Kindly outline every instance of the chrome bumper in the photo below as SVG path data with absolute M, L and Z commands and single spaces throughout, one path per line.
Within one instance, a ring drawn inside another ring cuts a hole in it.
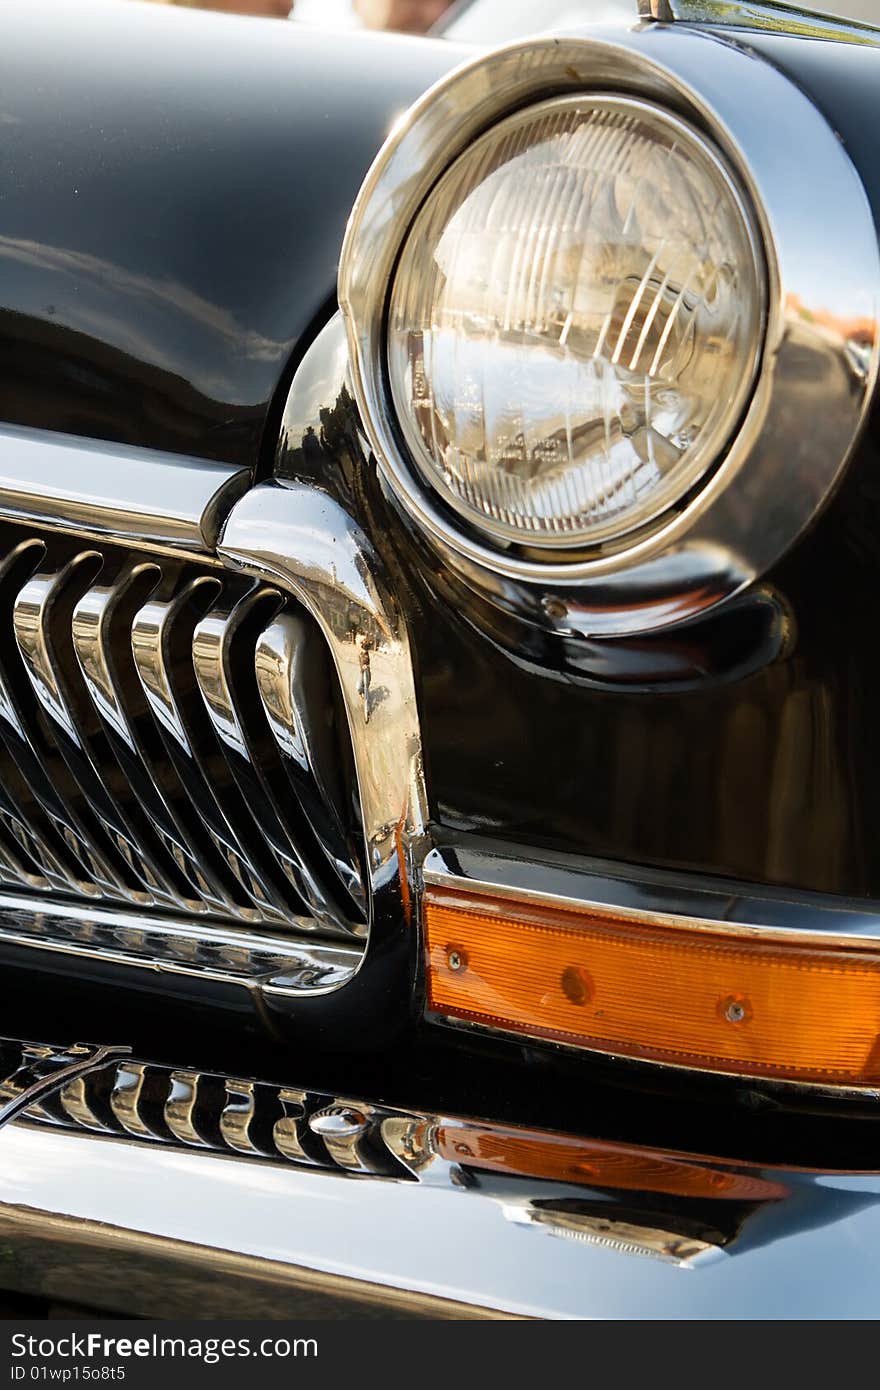
M 0 1286 L 134 1315 L 161 1317 L 352 1317 L 741 1318 L 874 1317 L 880 1260 L 880 1175 L 769 1168 L 316 1096 L 310 1092 L 210 1077 L 187 1092 L 187 1074 L 116 1061 L 103 1083 L 122 1133 L 89 1132 L 101 1105 L 82 1077 L 69 1081 L 66 1105 L 44 1098 L 0 1131 Z M 271 1156 L 260 1109 L 284 1097 Z M 219 1093 L 224 1107 L 213 1130 L 208 1101 Z M 165 1120 L 155 1098 L 165 1093 Z

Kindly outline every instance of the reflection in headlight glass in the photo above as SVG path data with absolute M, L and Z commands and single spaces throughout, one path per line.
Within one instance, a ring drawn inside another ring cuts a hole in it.
M 407 443 L 421 472 L 455 509 L 498 541 L 561 546 L 604 540 L 642 526 L 685 495 L 713 463 L 735 425 L 751 388 L 760 342 L 764 288 L 748 214 L 721 160 L 684 124 L 651 105 L 619 98 L 560 98 L 513 115 L 483 136 L 454 163 L 424 203 L 404 245 L 390 297 L 388 361 L 393 400 Z

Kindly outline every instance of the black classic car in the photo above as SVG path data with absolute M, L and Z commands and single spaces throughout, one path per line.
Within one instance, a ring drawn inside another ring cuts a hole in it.
M 870 616 L 880 596 L 880 481 L 877 446 L 880 29 L 772 5 L 658 0 L 618 22 L 567 27 L 487 45 L 478 2 L 434 38 L 345 34 L 120 0 L 0 5 L 0 1214 L 0 1286 L 17 1309 L 62 1304 L 147 1317 L 874 1317 L 880 1262 L 880 675 Z

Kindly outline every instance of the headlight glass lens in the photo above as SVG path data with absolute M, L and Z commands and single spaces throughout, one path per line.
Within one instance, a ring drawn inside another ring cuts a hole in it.
M 390 386 L 400 426 L 419 471 L 457 512 L 498 543 L 567 548 L 606 540 L 642 527 L 684 496 L 716 461 L 748 399 L 760 352 L 764 303 L 763 273 L 749 216 L 725 166 L 697 133 L 659 108 L 632 99 L 599 96 L 556 99 L 519 112 L 480 137 L 445 173 L 417 215 L 400 254 L 389 303 L 387 351 Z

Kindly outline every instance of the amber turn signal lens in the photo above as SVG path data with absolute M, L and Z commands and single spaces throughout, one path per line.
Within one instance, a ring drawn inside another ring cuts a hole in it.
M 550 1039 L 606 1053 L 712 1071 L 839 1085 L 874 1085 L 880 1076 L 880 952 L 858 943 L 787 941 L 782 936 L 739 932 L 721 923 L 679 924 L 673 919 L 595 907 L 570 909 L 429 886 L 423 906 L 427 958 L 428 1006 L 438 1014 L 509 1032 Z

